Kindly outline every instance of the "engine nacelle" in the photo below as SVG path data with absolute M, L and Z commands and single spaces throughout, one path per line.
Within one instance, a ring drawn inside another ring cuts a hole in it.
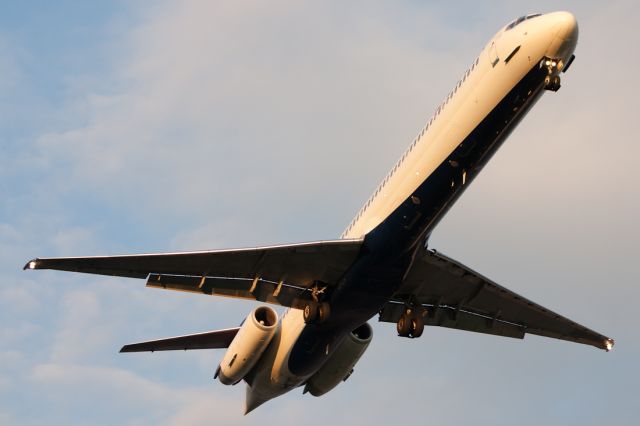
M 262 306 L 255 309 L 249 314 L 231 343 L 224 356 L 216 373 L 221 383 L 228 385 L 237 383 L 244 378 L 247 374 L 254 366 L 271 341 L 278 327 L 278 316 L 275 310 L 267 306 Z
M 372 338 L 372 328 L 367 322 L 357 328 L 348 335 L 323 366 L 307 381 L 304 392 L 308 392 L 312 395 L 317 397 L 326 393 L 331 390 L 341 382 L 346 380 L 351 374 L 355 365 L 367 348 Z

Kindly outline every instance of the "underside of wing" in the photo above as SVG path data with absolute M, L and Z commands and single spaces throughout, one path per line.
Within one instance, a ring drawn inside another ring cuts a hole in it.
M 345 239 L 253 248 L 175 253 L 57 258 L 36 258 L 27 263 L 24 269 L 49 269 L 136 278 L 148 278 L 147 286 L 159 288 L 250 299 L 292 307 L 299 307 L 312 298 L 310 288 L 316 283 L 331 285 L 337 282 L 357 257 L 362 243 L 362 239 Z
M 208 349 L 227 348 L 231 343 L 240 328 L 233 328 L 206 332 L 142 342 L 127 345 L 123 346 L 120 352 L 144 352 L 148 351 L 153 352 L 158 351 L 181 350 Z
M 426 325 L 440 326 L 517 338 L 523 338 L 527 333 L 591 345 L 601 349 L 610 350 L 613 345 L 613 340 L 572 321 L 541 306 L 497 284 L 458 262 L 434 251 L 428 251 L 414 263 L 405 280 L 390 302 L 385 305 L 380 314 L 380 321 L 397 322 L 408 303 L 416 302 L 427 308 L 428 314 L 425 320 Z

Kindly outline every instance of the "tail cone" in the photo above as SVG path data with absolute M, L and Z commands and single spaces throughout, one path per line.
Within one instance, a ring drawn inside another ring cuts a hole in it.
M 255 393 L 250 386 L 247 385 L 246 389 L 245 408 L 245 415 L 246 415 L 253 410 L 269 400 L 269 398 L 265 398 Z

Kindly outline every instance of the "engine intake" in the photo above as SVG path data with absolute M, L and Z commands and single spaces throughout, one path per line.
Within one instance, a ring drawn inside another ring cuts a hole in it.
M 278 316 L 275 310 L 267 306 L 262 306 L 255 309 L 249 314 L 231 343 L 224 356 L 216 373 L 221 383 L 228 385 L 235 384 L 244 378 L 255 365 L 271 341 L 277 330 L 278 324 Z

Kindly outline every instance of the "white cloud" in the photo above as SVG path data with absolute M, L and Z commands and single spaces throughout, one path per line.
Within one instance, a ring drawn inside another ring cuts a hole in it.
M 42 393 L 44 404 L 56 403 L 61 409 L 51 413 L 50 420 L 55 421 L 62 421 L 75 412 L 76 416 L 84 422 L 99 423 L 112 423 L 116 421 L 123 421 L 129 424 L 166 424 L 170 425 L 243 424 L 285 423 L 290 421 L 292 411 L 297 412 L 301 410 L 289 401 L 281 401 L 277 407 L 272 404 L 261 407 L 259 415 L 243 416 L 244 384 L 231 387 L 226 387 L 207 379 L 207 386 L 182 386 L 178 384 L 169 385 L 160 381 L 147 379 L 119 368 L 96 366 L 82 366 L 64 363 L 35 364 L 29 375 L 29 382 Z M 86 404 L 90 404 L 92 408 L 90 412 L 85 412 L 84 408 Z M 307 424 L 318 424 L 311 417 Z M 112 420 L 105 422 L 102 416 L 107 416 Z
M 100 348 L 104 348 L 109 341 L 113 325 L 108 321 L 103 321 L 102 305 L 95 292 L 88 290 L 77 290 L 64 294 L 60 307 L 60 313 L 61 323 L 55 337 L 53 346 L 51 350 L 51 359 L 56 362 L 67 362 L 77 360 L 83 360 L 96 353 Z
M 19 49 L 12 45 L 3 34 L 0 34 L 0 73 L 3 77 L 0 81 L 0 99 L 14 87 L 23 77 L 22 72 L 18 64 L 17 59 L 20 55 Z
M 1 424 L 8 425 L 17 424 L 15 417 L 11 412 L 2 407 L 0 407 L 0 422 Z
M 0 341 L 7 342 L 12 342 L 19 341 L 35 333 L 42 328 L 40 326 L 29 321 L 12 321 L 11 327 L 4 327 L 0 328 Z
M 395 16 L 395 7 L 376 5 L 373 9 L 347 5 L 339 19 L 328 6 L 285 2 L 277 4 L 188 2 L 156 9 L 145 23 L 123 38 L 122 46 L 131 45 L 111 79 L 122 89 L 114 95 L 89 95 L 84 126 L 45 135 L 38 142 L 38 152 L 49 159 L 54 188 L 63 191 L 70 182 L 117 205 L 140 205 L 137 215 L 152 220 L 174 214 L 206 224 L 210 217 L 238 216 L 232 228 L 210 236 L 216 242 L 225 231 L 250 236 L 270 227 L 258 212 L 276 209 L 283 213 L 277 228 L 285 229 L 292 221 L 302 223 L 304 217 L 324 217 L 338 224 L 325 226 L 335 236 L 359 203 L 392 161 L 385 154 L 399 155 L 435 105 L 437 97 L 446 93 L 439 83 L 453 81 L 467 63 L 463 58 L 456 69 L 450 66 L 450 53 L 441 50 L 425 56 L 424 42 L 436 38 L 459 38 L 427 13 L 401 25 L 376 14 L 383 9 Z M 342 213 L 316 202 L 317 193 L 326 193 L 329 205 L 344 198 L 349 192 L 332 190 L 342 184 L 359 194 Z M 363 164 L 366 181 L 350 172 L 362 148 L 371 149 L 372 165 Z M 440 69 L 451 67 L 454 77 L 443 73 L 425 80 L 424 76 L 436 61 Z M 470 58 L 478 46 L 470 48 Z M 363 19 L 351 19 L 361 13 Z
M 209 416 L 209 421 L 214 418 L 222 423 L 231 424 L 238 421 L 238 415 L 227 409 L 230 400 L 221 401 L 219 397 L 205 388 L 170 388 L 162 384 L 141 378 L 125 370 L 114 368 L 51 363 L 36 365 L 31 372 L 30 379 L 45 389 L 57 389 L 63 392 L 64 398 L 75 394 L 79 399 L 75 402 L 66 400 L 67 410 L 79 409 L 88 399 L 93 401 L 97 414 L 114 409 L 130 415 L 132 419 L 141 418 L 145 425 L 153 421 L 163 423 L 168 419 L 176 416 L 185 420 L 185 424 L 197 424 L 189 416 L 190 412 Z M 56 400 L 60 398 L 52 395 L 52 399 Z
M 15 312 L 19 312 L 23 314 L 35 312 L 40 306 L 39 300 L 27 289 L 20 286 L 21 282 L 16 283 L 14 282 L 7 286 L 0 289 L 0 302 L 5 309 Z
M 62 230 L 58 230 L 55 234 L 51 236 L 51 241 L 57 253 L 69 253 L 74 251 L 91 252 L 95 250 L 94 238 L 93 231 L 89 229 L 77 227 L 73 227 Z

